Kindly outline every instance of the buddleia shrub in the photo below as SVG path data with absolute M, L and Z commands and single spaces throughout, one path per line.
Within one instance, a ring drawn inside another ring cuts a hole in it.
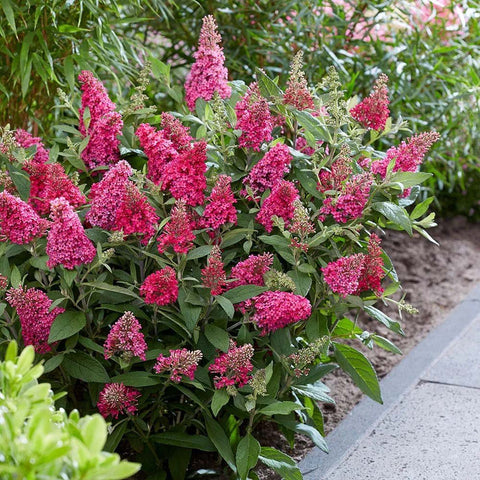
M 68 411 L 75 407 L 85 414 L 99 411 L 111 424 L 107 445 L 142 464 L 143 477 L 181 479 L 203 473 L 191 465 L 192 452 L 220 456 L 222 463 L 212 461 L 211 469 L 239 479 L 256 478 L 255 467 L 261 462 L 287 478 L 301 478 L 297 465 L 286 453 L 259 444 L 257 428 L 261 421 L 274 422 L 292 443 L 295 433 L 305 434 L 325 451 L 322 404 L 335 402 L 321 378 L 336 368 L 342 368 L 366 395 L 381 403 L 381 393 L 375 370 L 359 348 L 382 348 L 400 354 L 393 341 L 376 333 L 372 322 L 366 330 L 358 317 L 363 313 L 395 334 L 404 335 L 401 325 L 377 307 L 380 303 L 411 312 L 412 307 L 390 297 L 401 287 L 394 268 L 380 241 L 384 229 L 415 231 L 431 239 L 426 229 L 434 225 L 434 215 L 427 213 L 431 198 L 418 203 L 419 186 L 432 176 L 417 169 L 439 134 L 427 131 L 400 142 L 398 135 L 407 127 L 396 110 L 391 113 L 388 78 L 380 74 L 363 100 L 348 97 L 333 66 L 318 85 L 309 85 L 304 75 L 301 52 L 293 57 L 285 85 L 258 69 L 252 82 L 230 81 L 214 18 L 205 17 L 194 62 L 185 80 L 185 93 L 174 111 L 157 113 L 145 97 L 148 73 L 142 72 L 134 96 L 116 105 L 92 71 L 79 72 L 80 101 L 62 94 L 67 123 L 56 126 L 57 138 L 45 141 L 21 130 L 3 129 L 1 148 L 2 171 L 0 201 L 2 316 L 2 344 L 19 337 L 45 361 L 43 378 L 56 390 L 68 392 L 59 402 Z

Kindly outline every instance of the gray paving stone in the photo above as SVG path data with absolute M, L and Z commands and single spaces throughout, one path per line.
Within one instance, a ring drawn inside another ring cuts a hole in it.
M 420 384 L 414 389 L 394 408 L 388 413 L 369 435 L 360 442 L 348 457 L 324 476 L 318 476 L 318 471 L 304 477 L 309 480 L 396 480 L 480 480 L 480 389 L 454 386 L 426 382 Z
M 478 366 L 480 347 L 480 315 L 470 326 L 440 357 L 421 378 L 430 381 L 480 388 L 480 369 Z M 480 302 L 477 307 L 480 314 Z

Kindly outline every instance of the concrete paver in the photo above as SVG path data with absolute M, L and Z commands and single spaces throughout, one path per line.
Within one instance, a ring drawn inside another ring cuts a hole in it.
M 327 438 L 331 454 L 327 455 L 315 448 L 300 464 L 305 480 L 455 480 L 480 480 L 480 285 L 477 285 L 466 299 L 458 304 L 442 324 L 433 331 L 404 358 L 381 383 L 384 404 L 380 405 L 367 398 L 363 399 Z

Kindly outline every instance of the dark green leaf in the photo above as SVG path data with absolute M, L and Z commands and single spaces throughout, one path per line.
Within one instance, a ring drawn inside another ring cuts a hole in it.
M 376 374 L 372 366 L 366 357 L 362 353 L 347 345 L 336 343 L 334 341 L 335 351 L 335 357 L 339 365 L 352 379 L 357 386 L 366 394 L 371 398 L 379 403 L 383 403 L 381 396 L 380 388 Z
M 230 396 L 226 391 L 225 389 L 218 389 L 217 391 L 216 389 L 212 398 L 211 407 L 213 414 L 216 417 L 221 408 L 227 404 L 230 398 Z
M 377 202 L 372 204 L 373 209 L 385 216 L 389 220 L 396 225 L 401 227 L 411 235 L 412 235 L 412 224 L 410 219 L 405 209 L 393 203 L 389 202 Z
M 236 472 L 235 458 L 229 441 L 227 436 L 221 425 L 208 415 L 204 415 L 205 423 L 209 439 L 211 440 L 222 457 L 233 471 Z
M 241 302 L 261 294 L 267 290 L 268 288 L 254 285 L 241 285 L 230 290 L 224 293 L 222 296 L 228 299 L 234 304 Z
M 248 434 L 241 439 L 238 445 L 236 453 L 236 460 L 238 472 L 241 480 L 246 480 L 248 476 L 249 471 L 256 466 L 261 449 L 259 442 L 250 434 Z
M 123 383 L 127 386 L 136 387 L 144 387 L 158 385 L 164 383 L 165 379 L 160 376 L 156 376 L 146 371 L 138 371 L 134 372 L 130 372 L 118 375 L 112 378 L 111 381 L 117 383 Z
M 335 404 L 334 400 L 328 395 L 329 389 L 326 385 L 319 381 L 315 383 L 308 385 L 301 385 L 293 386 L 292 390 L 299 394 L 304 395 L 310 398 L 322 402 Z
M 74 311 L 67 311 L 58 315 L 57 316 L 52 324 L 48 340 L 49 343 L 53 343 L 70 337 L 83 329 L 86 324 L 86 318 L 84 312 Z
M 109 377 L 105 369 L 99 361 L 83 352 L 79 352 L 75 353 L 66 354 L 63 364 L 63 366 L 66 372 L 73 377 L 80 379 L 86 382 L 94 382 L 105 383 L 109 382 Z
M 190 251 L 187 255 L 187 260 L 191 260 L 199 258 L 204 257 L 210 254 L 213 247 L 210 245 L 204 245 L 206 246 L 201 246 Z
M 209 452 L 215 452 L 215 445 L 205 436 L 196 434 L 197 435 L 190 435 L 186 433 L 178 432 L 163 432 L 165 433 L 154 434 L 149 437 L 153 442 L 168 445 L 199 450 Z
M 205 329 L 205 335 L 211 344 L 218 349 L 224 351 L 222 352 L 227 352 L 229 347 L 230 337 L 226 331 L 214 325 L 207 325 Z
M 399 323 L 393 320 L 385 314 L 376 308 L 372 306 L 365 306 L 364 309 L 371 317 L 379 321 L 392 331 L 399 334 L 403 336 L 405 335 Z
M 285 415 L 289 414 L 294 411 L 298 410 L 302 410 L 303 408 L 302 406 L 294 402 L 288 401 L 277 401 L 264 407 L 258 411 L 258 413 L 269 416 L 276 415 Z
M 262 447 L 259 458 L 265 465 L 273 470 L 281 476 L 282 480 L 302 480 L 303 478 L 301 473 L 295 461 L 286 454 L 270 447 Z
M 233 318 L 235 312 L 233 304 L 230 300 L 226 298 L 221 295 L 219 295 L 215 297 L 215 298 L 218 303 L 222 308 L 225 312 L 229 318 Z
M 381 336 L 375 335 L 373 335 L 372 338 L 375 343 L 382 348 L 387 351 L 401 355 L 402 355 L 402 353 L 400 349 L 394 344 L 389 340 Z

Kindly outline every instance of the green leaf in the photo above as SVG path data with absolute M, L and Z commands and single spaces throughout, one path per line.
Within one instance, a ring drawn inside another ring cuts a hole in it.
M 236 453 L 236 460 L 238 472 L 241 480 L 247 480 L 249 471 L 256 466 L 261 449 L 259 442 L 250 434 L 248 434 L 241 439 L 238 445 Z
M 402 355 L 402 351 L 394 344 L 389 340 L 381 336 L 377 335 L 373 335 L 372 338 L 375 343 L 380 347 L 387 351 L 401 355 Z
M 205 335 L 211 344 L 218 349 L 224 351 L 222 352 L 227 352 L 229 347 L 230 337 L 226 331 L 214 325 L 207 325 L 205 329 Z
M 310 290 L 312 283 L 312 279 L 308 274 L 293 270 L 286 273 L 295 283 L 296 288 L 295 293 L 302 296 L 306 296 Z
M 295 380 L 294 384 L 295 386 L 312 384 L 316 382 L 323 377 L 334 370 L 339 367 L 333 363 L 327 364 L 318 364 L 311 368 L 309 374 L 301 377 L 297 380 Z
M 123 383 L 127 386 L 136 387 L 144 387 L 158 385 L 164 383 L 165 379 L 160 376 L 156 376 L 146 371 L 137 371 L 133 372 L 130 372 L 118 375 L 112 378 L 111 381 L 117 383 Z
M 379 321 L 392 331 L 401 335 L 406 336 L 402 329 L 400 323 L 393 320 L 385 314 L 376 308 L 372 306 L 365 306 L 364 308 L 365 312 L 373 318 Z
M 225 292 L 222 296 L 228 299 L 234 304 L 239 303 L 246 300 L 256 296 L 268 290 L 266 287 L 264 287 L 253 285 L 242 285 Z
M 168 445 L 199 450 L 209 452 L 214 452 L 216 449 L 214 445 L 207 436 L 199 435 L 192 435 L 181 432 L 163 432 L 165 433 L 154 434 L 149 437 L 153 442 Z
M 360 352 L 350 346 L 333 342 L 335 349 L 335 357 L 339 365 L 352 379 L 357 386 L 366 394 L 371 398 L 379 403 L 383 403 L 381 396 L 380 388 L 376 374 L 368 359 Z
M 63 354 L 59 354 L 61 355 L 56 355 L 45 362 L 44 367 L 44 373 L 48 373 L 54 370 L 63 362 L 64 356 Z
M 314 442 L 316 446 L 326 453 L 329 453 L 328 446 L 325 440 L 322 436 L 320 432 L 314 427 L 310 425 L 304 424 L 297 424 L 295 428 L 296 432 L 307 436 Z
M 97 289 L 109 291 L 121 294 L 132 297 L 136 299 L 141 299 L 138 295 L 129 289 L 113 285 L 103 282 L 96 282 L 92 283 L 83 283 L 83 285 L 92 287 Z
M 195 248 L 196 249 L 190 251 L 187 255 L 187 260 L 191 260 L 204 257 L 210 254 L 213 247 L 210 245 L 204 245 L 206 246 L 202 246 Z
M 303 480 L 302 475 L 295 461 L 285 453 L 281 452 L 274 448 L 268 447 L 261 447 L 261 450 L 259 458 L 265 465 L 273 470 L 281 476 L 282 480 Z
M 120 442 L 124 436 L 128 425 L 125 421 L 124 423 L 117 424 L 113 427 L 113 431 L 108 435 L 104 450 L 108 452 L 114 452 Z
M 8 168 L 10 176 L 20 196 L 23 201 L 27 202 L 30 196 L 30 177 L 24 172 L 18 170 L 12 166 Z
M 233 471 L 236 472 L 235 458 L 230 443 L 226 434 L 221 425 L 208 415 L 204 415 L 207 432 L 208 436 L 215 446 L 217 450 L 222 457 Z
M 432 176 L 432 173 L 420 172 L 408 172 L 398 171 L 391 176 L 390 182 L 393 183 L 397 182 L 402 184 L 406 190 L 414 186 L 422 183 Z
M 78 352 L 76 353 L 71 353 L 66 355 L 63 364 L 63 366 L 66 372 L 73 377 L 88 382 L 109 383 L 109 377 L 105 369 L 99 361 L 83 352 Z
M 14 10 L 13 12 L 12 4 L 10 0 L 1 0 L 1 2 L 2 8 L 5 14 L 5 16 L 15 36 L 17 35 L 15 19 Z
M 259 86 L 262 95 L 266 97 L 279 97 L 283 96 L 283 92 L 274 81 L 267 76 L 263 70 L 256 68 L 256 76 Z
M 433 201 L 435 197 L 430 197 L 425 200 L 416 206 L 410 215 L 411 220 L 415 220 L 422 216 L 427 210 L 430 205 Z
M 277 401 L 264 407 L 258 411 L 258 413 L 269 416 L 276 415 L 285 415 L 289 414 L 294 411 L 303 409 L 303 407 L 297 403 L 289 401 Z
M 385 216 L 389 220 L 393 223 L 401 227 L 411 235 L 412 235 L 412 223 L 405 209 L 393 203 L 389 202 L 377 202 L 372 204 L 373 209 Z
M 83 329 L 86 324 L 86 318 L 84 312 L 74 311 L 67 311 L 58 315 L 57 316 L 52 325 L 48 339 L 48 343 L 53 343 L 70 337 Z
M 211 409 L 213 413 L 214 416 L 216 417 L 218 413 L 221 409 L 224 406 L 229 402 L 230 396 L 226 391 L 225 389 L 217 389 L 219 390 L 215 390 L 215 392 L 212 398 L 211 405 Z
M 193 305 L 187 302 L 183 299 L 182 301 L 179 301 L 180 305 L 180 309 L 185 325 L 189 332 L 193 332 L 196 326 L 202 310 L 202 307 Z
M 329 131 L 327 127 L 319 117 L 315 117 L 310 113 L 306 111 L 296 111 L 295 116 L 299 124 L 317 140 L 322 140 L 331 143 L 332 139 Z
M 17 266 L 13 265 L 11 269 L 10 280 L 12 287 L 17 288 L 18 288 L 21 283 L 21 274 Z
M 229 318 L 233 318 L 235 312 L 233 303 L 228 299 L 221 295 L 219 295 L 215 297 L 215 299 L 225 312 Z
M 321 402 L 330 403 L 335 404 L 334 400 L 328 395 L 329 389 L 326 385 L 319 381 L 318 381 L 313 384 L 307 385 L 301 385 L 293 386 L 292 388 L 295 392 Z

